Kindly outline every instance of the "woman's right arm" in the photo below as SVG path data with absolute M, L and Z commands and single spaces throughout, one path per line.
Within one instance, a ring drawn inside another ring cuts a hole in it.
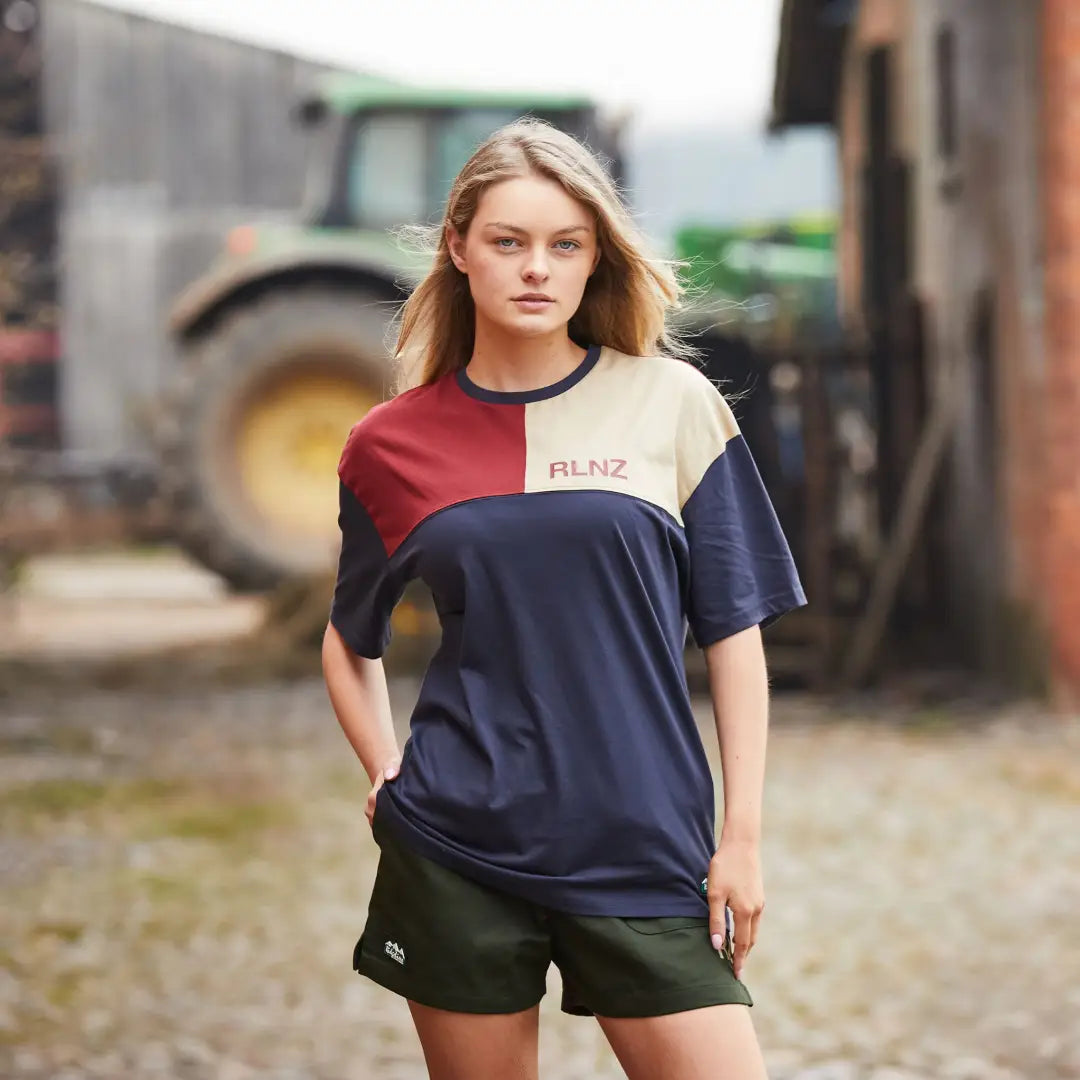
M 392 721 L 388 689 L 382 660 L 360 656 L 351 650 L 332 623 L 328 623 L 322 643 L 322 668 L 332 707 L 347 739 L 359 758 L 373 785 L 365 812 L 370 824 L 374 813 L 375 797 L 383 782 L 396 776 L 400 757 Z

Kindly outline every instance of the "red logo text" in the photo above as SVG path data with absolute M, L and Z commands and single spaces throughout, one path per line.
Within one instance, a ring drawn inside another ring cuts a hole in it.
M 584 477 L 601 476 L 623 480 L 628 480 L 625 470 L 628 461 L 622 459 L 590 459 L 585 462 L 576 460 L 551 462 L 549 466 L 549 478 L 553 479 L 557 477 Z

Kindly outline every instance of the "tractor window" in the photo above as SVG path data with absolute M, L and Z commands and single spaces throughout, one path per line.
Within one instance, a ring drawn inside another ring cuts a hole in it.
M 454 178 L 479 144 L 497 129 L 517 119 L 520 113 L 509 109 L 477 108 L 455 110 L 445 115 L 441 120 L 435 147 L 435 158 L 432 178 L 433 188 L 431 194 L 432 208 L 437 210 L 442 207 Z
M 427 211 L 427 194 L 425 188 L 428 124 L 427 118 L 421 115 L 389 114 L 368 116 L 358 128 L 349 170 L 348 197 L 353 220 L 367 227 L 379 228 L 423 219 Z
M 328 214 L 332 200 L 338 149 L 342 141 L 346 123 L 342 115 L 330 115 L 322 118 L 319 122 L 307 124 L 304 128 L 305 171 L 301 210 L 302 220 L 310 224 L 320 224 Z

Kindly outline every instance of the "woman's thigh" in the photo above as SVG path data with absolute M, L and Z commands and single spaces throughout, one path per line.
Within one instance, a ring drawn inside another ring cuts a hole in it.
M 652 1017 L 616 1018 L 596 1017 L 629 1080 L 766 1080 L 767 1075 L 747 1005 L 723 1004 Z
M 539 1005 L 514 1014 L 482 1014 L 451 1012 L 408 1001 L 431 1080 L 538 1080 L 538 1045 Z

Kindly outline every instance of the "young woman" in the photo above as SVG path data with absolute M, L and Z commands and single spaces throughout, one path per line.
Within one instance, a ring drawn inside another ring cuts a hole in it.
M 596 1017 L 631 1080 L 765 1077 L 740 973 L 757 935 L 764 900 L 759 855 L 768 691 L 759 627 L 805 601 L 785 540 L 731 411 L 712 383 L 687 361 L 664 325 L 680 291 L 668 266 L 652 261 L 607 175 L 582 144 L 542 123 L 523 121 L 501 129 L 478 149 L 452 185 L 432 269 L 405 305 L 397 353 L 413 362 L 413 386 L 369 413 L 351 430 L 339 465 L 342 548 L 322 664 L 336 716 L 374 784 L 366 808 L 381 853 L 367 920 L 354 954 L 354 968 L 407 999 L 433 1080 L 496 1080 L 537 1077 L 538 1007 L 551 961 L 561 969 L 564 1011 Z M 413 577 L 430 586 L 442 626 L 442 642 L 427 671 L 402 752 L 396 745 L 381 660 L 395 603 Z M 683 659 L 687 625 L 705 651 L 722 760 L 724 813 L 720 843 L 714 841 L 714 787 L 688 695 Z

